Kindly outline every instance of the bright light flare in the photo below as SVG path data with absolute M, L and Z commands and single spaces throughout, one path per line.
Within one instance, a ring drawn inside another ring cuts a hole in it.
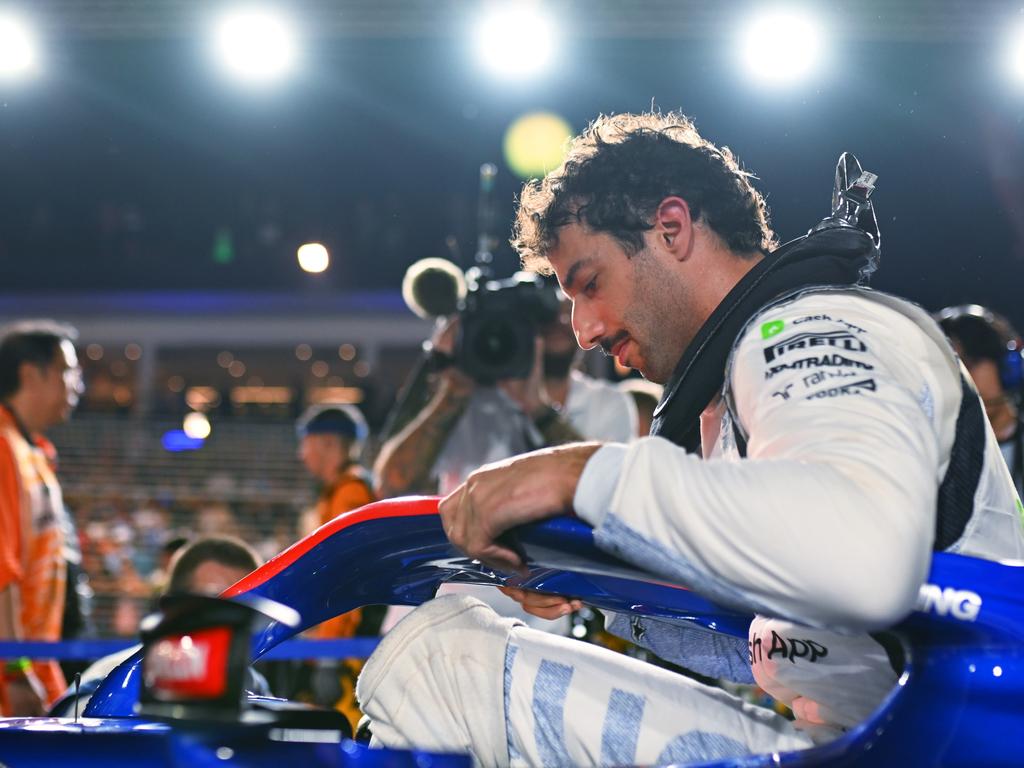
M 0 79 L 15 79 L 29 75 L 38 69 L 38 57 L 36 41 L 28 25 L 22 20 L 12 15 L 0 15 Z
M 234 10 L 222 17 L 216 25 L 214 42 L 217 55 L 227 71 L 240 80 L 254 84 L 276 82 L 295 68 L 299 43 L 293 26 L 286 18 L 269 10 L 256 9 Z
M 1010 34 L 1007 47 L 1006 65 L 1010 76 L 1017 84 L 1024 86 L 1024 23 L 1018 23 Z
M 558 167 L 564 159 L 573 131 L 568 122 L 557 114 L 546 112 L 533 112 L 517 118 L 506 131 L 503 142 L 503 148 L 506 162 L 516 175 L 524 179 L 542 177 L 546 173 Z
M 553 19 L 536 5 L 522 2 L 508 2 L 492 10 L 479 21 L 476 33 L 476 48 L 479 59 L 493 73 L 506 78 L 526 78 L 544 71 L 554 59 L 555 39 Z
M 745 69 L 756 79 L 762 82 L 774 84 L 792 83 L 805 79 L 820 62 L 822 55 L 824 33 L 820 23 L 808 15 L 792 10 L 778 9 L 766 12 L 752 20 L 743 33 L 741 41 L 741 52 Z
M 324 272 L 328 268 L 330 261 L 329 252 L 325 246 L 319 243 L 307 243 L 299 247 L 297 253 L 297 257 L 300 268 L 306 272 L 315 274 Z
M 190 438 L 200 440 L 205 440 L 211 434 L 211 426 L 209 420 L 203 413 L 197 412 L 190 412 L 184 417 L 183 424 L 183 432 Z

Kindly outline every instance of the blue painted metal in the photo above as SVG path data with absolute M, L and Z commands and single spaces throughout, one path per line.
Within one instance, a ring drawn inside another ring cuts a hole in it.
M 0 658 L 22 657 L 67 660 L 93 660 L 138 645 L 136 640 L 103 638 L 52 642 L 36 641 L 0 641 Z M 264 656 L 264 660 L 297 660 L 321 658 L 332 659 L 352 657 L 364 658 L 371 654 L 380 640 L 374 637 L 357 637 L 344 639 L 292 639 L 273 648 Z
M 202 727 L 148 721 L 136 718 L 81 720 L 77 723 L 67 718 L 0 719 L 0 760 L 13 768 L 50 768 L 61 765 L 72 765 L 78 768 L 106 768 L 121 766 L 136 768 L 220 768 L 233 765 L 255 768 L 279 768 L 296 765 L 326 768 L 472 768 L 467 756 L 396 750 L 372 750 L 355 742 L 331 743 L 287 741 L 296 737 L 296 733 L 278 732 L 271 726 L 224 723 Z
M 759 756 L 714 764 L 721 766 L 1017 765 L 1024 750 L 1024 564 L 1002 564 L 958 555 L 936 554 L 927 588 L 935 599 L 895 628 L 907 655 L 907 668 L 898 685 L 869 721 L 830 744 L 801 752 Z M 658 582 L 657 578 L 596 549 L 590 528 L 571 517 L 552 520 L 517 531 L 518 544 L 530 559 L 528 576 L 501 575 L 463 557 L 448 544 L 435 513 L 436 499 L 411 499 L 383 502 L 343 516 L 273 560 L 242 583 L 247 592 L 283 602 L 302 614 L 301 630 L 354 607 L 373 603 L 416 604 L 431 597 L 442 581 L 507 584 L 575 596 L 593 605 L 616 611 L 690 622 L 739 636 L 745 635 L 750 615 L 716 605 L 686 589 Z M 88 716 L 131 717 L 137 694 L 138 666 L 129 660 L 111 674 L 91 701 Z M 258 658 L 296 631 L 273 623 L 253 639 L 254 658 Z M 6 743 L 0 730 L 0 751 Z

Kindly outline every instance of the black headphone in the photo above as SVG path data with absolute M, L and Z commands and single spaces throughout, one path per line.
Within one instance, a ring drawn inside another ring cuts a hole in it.
M 1001 382 L 1006 391 L 1016 393 L 1024 391 L 1024 354 L 1020 336 L 1006 318 L 981 305 L 969 304 L 944 308 L 935 314 L 935 318 L 947 335 L 962 341 L 961 335 L 957 330 L 957 326 L 962 326 L 964 321 L 978 320 L 991 330 L 998 342 L 998 350 L 995 343 L 991 354 L 983 354 L 974 356 L 995 359 L 998 365 Z

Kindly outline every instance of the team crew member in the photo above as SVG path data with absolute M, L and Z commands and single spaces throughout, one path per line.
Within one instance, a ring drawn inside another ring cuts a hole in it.
M 77 335 L 72 328 L 49 322 L 27 322 L 10 327 L 0 342 L 0 639 L 59 641 L 64 608 L 68 546 L 64 532 L 70 528 L 59 485 L 49 458 L 56 454 L 42 433 L 68 419 L 82 392 L 82 378 L 73 341 Z M 39 716 L 63 691 L 66 684 L 57 661 L 6 660 L 0 680 L 0 711 L 9 716 Z
M 945 308 L 938 313 L 939 323 L 968 369 L 985 406 L 986 414 L 993 428 L 1019 495 L 1024 492 L 1024 430 L 1019 411 L 1020 398 L 1024 385 L 1024 359 L 1021 354 L 1021 339 L 1006 319 L 986 308 L 976 305 Z
M 935 322 L 914 304 L 859 287 L 877 257 L 869 212 L 842 205 L 812 234 L 774 250 L 765 204 L 731 154 L 703 139 L 682 114 L 602 117 L 575 141 L 562 167 L 522 191 L 515 244 L 528 267 L 554 271 L 573 304 L 573 324 L 581 347 L 600 347 L 666 388 L 650 436 L 626 445 L 577 444 L 546 450 L 480 469 L 440 504 L 443 529 L 466 554 L 507 572 L 524 564 L 498 537 L 514 525 L 562 514 L 569 507 L 594 527 L 598 546 L 643 568 L 755 613 L 746 643 L 679 623 L 610 617 L 609 628 L 696 672 L 758 685 L 793 708 L 794 722 L 682 677 L 600 649 L 528 629 L 465 597 L 442 597 L 420 607 L 383 640 L 359 679 L 360 698 L 378 743 L 470 752 L 484 765 L 636 765 L 701 761 L 805 747 L 834 738 L 867 717 L 896 682 L 899 667 L 869 633 L 890 626 L 912 610 L 934 550 L 951 550 L 985 558 L 1021 558 L 1024 548 L 1018 501 L 976 393 Z M 563 598 L 519 591 L 522 604 L 539 614 L 558 615 L 574 606 Z M 980 465 L 980 478 L 948 470 Z
M 340 514 L 356 509 L 375 500 L 369 475 L 356 461 L 367 434 L 367 426 L 361 413 L 349 404 L 311 408 L 298 420 L 297 429 L 300 442 L 300 456 L 309 473 L 321 483 L 321 491 L 311 522 L 304 526 L 304 535 L 331 521 Z M 362 659 L 342 659 L 335 663 L 320 663 L 313 676 L 313 696 L 318 704 L 333 707 L 347 716 L 354 730 L 361 716 L 355 697 L 355 682 L 363 665 Z M 356 635 L 364 613 L 357 609 L 336 617 L 310 630 L 310 636 L 325 639 L 349 638 Z

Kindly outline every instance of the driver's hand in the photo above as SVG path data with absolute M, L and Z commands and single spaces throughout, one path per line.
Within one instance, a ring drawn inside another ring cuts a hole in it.
M 498 586 L 499 591 L 519 603 L 525 612 L 544 619 L 553 620 L 582 609 L 583 604 L 580 600 L 567 598 L 563 596 L 510 587 Z
M 517 526 L 562 514 L 571 509 L 576 487 L 587 461 L 601 446 L 597 443 L 579 443 L 532 452 L 488 465 L 474 471 L 463 484 L 440 502 L 438 509 L 446 535 L 453 544 L 469 556 L 501 571 L 526 571 L 526 566 L 520 554 L 500 539 L 503 533 Z
M 41 682 L 34 672 L 29 671 L 25 676 L 6 680 L 6 695 L 12 716 L 20 717 L 38 717 L 46 714 L 46 694 Z

